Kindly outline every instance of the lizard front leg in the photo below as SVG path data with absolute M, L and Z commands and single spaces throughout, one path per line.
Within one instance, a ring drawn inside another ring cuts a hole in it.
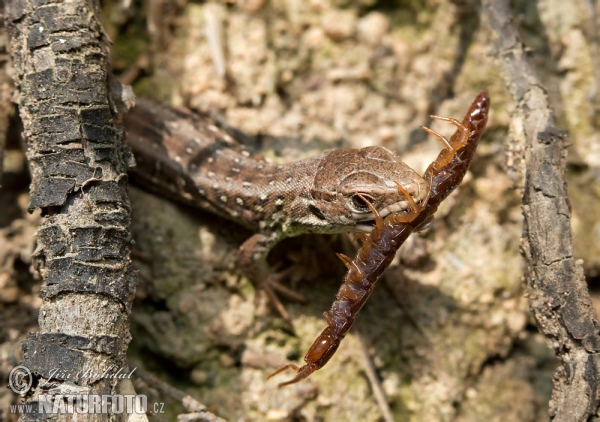
M 285 273 L 276 273 L 268 266 L 267 257 L 271 249 L 281 238 L 274 234 L 268 235 L 261 233 L 257 233 L 244 242 L 239 249 L 238 254 L 238 262 L 244 274 L 249 278 L 255 289 L 256 298 L 258 299 L 260 293 L 263 292 L 267 295 L 268 300 L 273 304 L 282 317 L 288 321 L 291 321 L 290 317 L 276 294 L 278 292 L 294 300 L 302 302 L 306 300 L 303 296 L 284 286 L 279 281 Z

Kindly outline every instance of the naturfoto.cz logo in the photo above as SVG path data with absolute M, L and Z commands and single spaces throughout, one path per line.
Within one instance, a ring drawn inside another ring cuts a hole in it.
M 154 413 L 163 413 L 163 403 L 154 403 L 151 410 L 148 407 L 147 395 L 92 395 L 59 394 L 55 395 L 47 394 L 41 394 L 37 396 L 37 401 L 16 405 L 11 405 L 11 412 L 15 413 L 45 415 L 68 414 L 145 414 L 150 410 Z
M 143 414 L 149 411 L 153 413 L 163 413 L 164 403 L 153 403 L 151 409 L 148 408 L 147 395 L 127 395 L 119 394 L 109 395 L 89 394 L 90 388 L 78 385 L 71 381 L 65 381 L 57 385 L 47 381 L 35 387 L 47 392 L 28 399 L 28 403 L 11 405 L 10 408 L 12 413 L 45 415 L 66 414 Z M 8 387 L 17 394 L 24 396 L 32 388 L 33 378 L 31 371 L 26 366 L 17 366 L 10 371 Z M 120 370 L 112 373 L 105 372 L 100 374 L 89 373 L 89 378 L 98 379 L 103 375 L 108 378 L 130 378 L 136 368 L 129 373 L 124 373 Z

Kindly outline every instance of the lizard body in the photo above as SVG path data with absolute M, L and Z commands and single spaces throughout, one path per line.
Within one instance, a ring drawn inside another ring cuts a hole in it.
M 425 180 L 390 151 L 382 147 L 331 150 L 314 157 L 284 165 L 275 165 L 250 150 L 228 133 L 201 116 L 138 99 L 136 106 L 123 117 L 127 138 L 138 163 L 132 172 L 145 184 L 175 198 L 233 220 L 257 232 L 240 247 L 238 261 L 244 272 L 256 287 L 263 288 L 283 316 L 288 316 L 275 295 L 274 290 L 284 290 L 269 270 L 266 258 L 271 248 L 283 238 L 308 233 L 370 232 L 373 228 L 374 216 L 364 199 L 372 203 L 382 217 L 409 209 L 409 204 L 404 194 L 398 190 L 397 181 L 417 204 L 426 197 L 428 187 Z

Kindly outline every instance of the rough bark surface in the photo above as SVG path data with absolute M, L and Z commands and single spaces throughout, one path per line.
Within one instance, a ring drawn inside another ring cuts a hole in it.
M 528 61 L 526 50 L 515 28 L 508 0 L 485 0 L 483 4 L 485 15 L 494 34 L 498 61 L 504 70 L 505 82 L 516 103 L 512 121 L 512 135 L 522 144 L 517 173 L 524 174 L 523 200 L 524 227 L 521 248 L 527 263 L 526 275 L 530 308 L 540 330 L 549 340 L 562 364 L 554 375 L 554 388 L 550 409 L 550 417 L 556 421 L 584 421 L 597 413 L 600 402 L 600 339 L 598 335 L 598 322 L 587 288 L 582 265 L 574 260 L 570 220 L 571 208 L 567 193 L 567 184 L 565 179 L 567 134 L 557 128 L 546 91 Z
M 108 52 L 95 1 L 43 2 L 20 0 L 7 2 L 5 10 L 15 70 L 14 78 L 19 90 L 18 103 L 32 176 L 29 211 L 42 210 L 43 218 L 37 233 L 37 248 L 34 254 L 34 265 L 43 282 L 40 294 L 43 300 L 39 316 L 39 333 L 29 333 L 23 344 L 23 364 L 32 372 L 35 380 L 34 388 L 26 394 L 26 401 L 34 405 L 37 395 L 68 381 L 89 389 L 90 393 L 109 394 L 127 391 L 125 383 L 109 374 L 127 371 L 126 351 L 129 341 L 129 316 L 136 283 L 129 256 L 131 240 L 129 229 L 131 212 L 127 191 L 127 167 L 132 161 L 122 144 L 122 130 L 117 123 L 117 114 L 109 87 Z M 88 420 L 106 420 L 112 415 L 92 415 Z M 73 415 L 63 414 L 58 419 L 69 420 Z M 36 414 L 29 414 L 23 420 L 36 419 Z

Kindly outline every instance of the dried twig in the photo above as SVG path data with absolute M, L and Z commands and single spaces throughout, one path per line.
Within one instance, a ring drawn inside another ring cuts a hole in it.
M 355 332 L 360 344 L 360 354 L 362 358 L 363 367 L 373 391 L 373 394 L 378 405 L 382 413 L 383 418 L 385 422 L 394 422 L 394 417 L 389 406 L 389 404 L 384 392 L 381 384 L 377 376 L 375 368 L 366 346 L 362 333 L 355 327 Z
M 30 211 L 41 209 L 43 217 L 38 233 L 34 264 L 44 282 L 40 294 L 43 300 L 39 316 L 40 332 L 29 333 L 23 344 L 23 363 L 31 372 L 36 381 L 32 389 L 27 391 L 26 402 L 33 405 L 50 380 L 58 392 L 75 385 L 87 388 L 90 394 L 114 394 L 123 384 L 112 373 L 126 368 L 126 351 L 130 339 L 129 318 L 136 282 L 129 255 L 131 245 L 129 227 L 131 212 L 127 192 L 128 151 L 121 142 L 123 130 L 118 124 L 118 113 L 115 106 L 124 91 L 120 85 L 114 84 L 119 91 L 111 91 L 106 37 L 100 22 L 98 6 L 94 0 L 76 0 L 68 2 L 40 2 L 24 0 L 5 2 L 5 13 L 14 64 L 14 79 L 20 95 L 18 101 L 32 177 Z M 72 420 L 73 414 L 56 415 L 56 420 Z
M 546 92 L 526 59 L 527 53 L 511 20 L 508 0 L 483 0 L 483 12 L 493 33 L 498 61 L 504 72 L 505 82 L 517 104 L 512 117 L 512 135 L 517 143 L 514 162 L 518 174 L 522 174 L 524 227 L 522 242 L 522 251 L 528 266 L 526 273 L 529 303 L 539 329 L 549 340 L 562 364 L 554 376 L 554 389 L 550 407 L 550 414 L 554 421 L 584 421 L 596 413 L 600 400 L 600 344 L 596 319 L 587 289 L 582 267 L 573 259 L 570 223 L 570 209 L 565 178 L 566 134 L 556 128 Z
M 176 388 L 157 377 L 151 373 L 137 367 L 136 375 L 148 385 L 156 389 L 161 393 L 177 401 L 182 403 L 185 408 L 190 412 L 201 414 L 193 420 L 200 420 L 208 422 L 226 422 L 225 420 L 208 411 L 207 407 L 203 404 L 188 394 Z

